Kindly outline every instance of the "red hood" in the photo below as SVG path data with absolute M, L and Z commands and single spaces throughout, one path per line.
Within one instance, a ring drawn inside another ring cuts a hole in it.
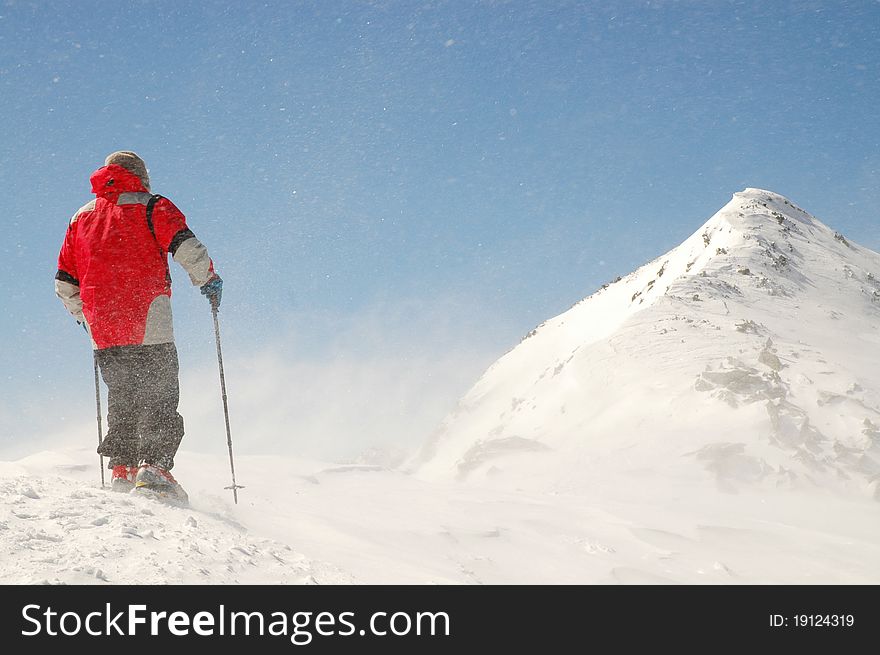
M 99 197 L 115 202 L 121 193 L 134 192 L 147 192 L 139 177 L 121 166 L 114 164 L 98 168 L 90 177 L 93 193 Z

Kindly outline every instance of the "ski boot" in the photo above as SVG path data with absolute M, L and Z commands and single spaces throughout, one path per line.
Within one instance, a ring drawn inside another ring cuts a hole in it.
M 137 466 L 117 465 L 112 467 L 111 480 L 111 490 L 116 492 L 127 493 L 134 489 L 135 485 L 135 480 L 138 470 Z
M 188 495 L 175 479 L 170 472 L 152 464 L 144 463 L 138 468 L 134 486 L 134 492 L 155 498 L 163 502 L 175 505 L 184 506 L 188 505 Z

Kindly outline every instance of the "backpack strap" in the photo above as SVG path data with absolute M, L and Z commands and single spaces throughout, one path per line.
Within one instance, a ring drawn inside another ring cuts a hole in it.
M 146 209 L 146 218 L 148 227 L 155 240 L 156 238 L 155 231 L 153 221 L 153 210 L 155 205 L 159 200 L 163 198 L 161 195 L 156 194 L 151 196 L 147 204 Z
M 167 284 L 170 288 L 171 282 L 171 276 L 167 258 L 167 254 L 163 252 L 161 245 L 160 245 L 156 236 L 153 220 L 153 212 L 155 204 L 161 199 L 163 199 L 163 196 L 156 194 L 150 197 L 146 207 L 146 217 L 147 225 L 156 243 L 159 254 L 163 261 L 165 267 Z

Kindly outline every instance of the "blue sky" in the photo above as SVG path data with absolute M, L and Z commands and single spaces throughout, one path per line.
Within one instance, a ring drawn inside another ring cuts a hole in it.
M 493 361 L 533 326 L 685 239 L 737 190 L 753 185 L 780 192 L 859 243 L 880 250 L 877 210 L 880 192 L 880 2 L 856 2 L 163 2 L 83 2 L 5 2 L 0 8 L 0 181 L 4 237 L 0 246 L 0 367 L 0 448 L 94 416 L 90 352 L 51 291 L 57 253 L 69 216 L 89 198 L 88 176 L 110 150 L 134 149 L 148 161 L 155 191 L 174 199 L 208 247 L 226 281 L 222 314 L 232 386 L 258 352 L 276 353 L 297 372 L 301 364 L 364 366 L 361 385 L 380 388 L 390 380 L 436 378 L 432 415 L 409 421 L 415 398 L 397 408 L 394 420 L 420 434 Z M 175 290 L 177 330 L 183 368 L 209 367 L 213 344 L 209 312 L 178 269 Z M 336 374 L 321 382 L 337 408 L 348 401 Z M 389 360 L 396 363 L 374 379 L 368 371 Z M 277 384 L 304 385 L 280 375 Z

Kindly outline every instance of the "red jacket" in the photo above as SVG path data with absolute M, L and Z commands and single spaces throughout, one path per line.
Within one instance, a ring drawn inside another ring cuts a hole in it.
M 167 198 L 157 197 L 152 210 L 152 231 L 147 219 L 147 207 L 152 197 L 137 176 L 117 164 L 99 168 L 91 175 L 92 190 L 97 198 L 79 210 L 71 220 L 59 255 L 56 292 L 72 315 L 87 324 L 96 348 L 173 342 L 170 299 L 171 285 L 167 257 L 169 253 L 185 268 L 194 284 L 200 286 L 213 276 L 213 264 L 203 246 L 188 228 L 183 214 Z

